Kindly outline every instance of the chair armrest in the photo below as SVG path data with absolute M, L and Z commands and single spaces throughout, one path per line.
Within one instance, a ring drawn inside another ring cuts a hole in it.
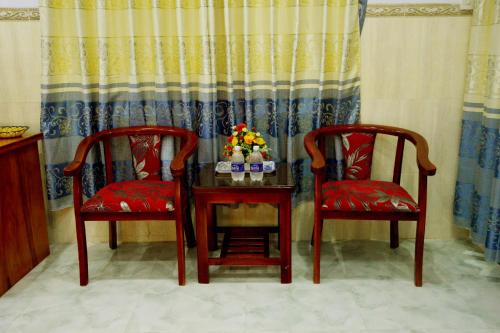
M 80 172 L 85 163 L 88 154 L 90 150 L 96 141 L 92 135 L 83 139 L 78 146 L 75 155 L 74 160 L 67 165 L 64 169 L 64 176 L 74 176 Z
M 316 143 L 317 138 L 320 133 L 319 130 L 309 132 L 304 139 L 304 145 L 307 152 L 312 159 L 311 166 L 311 170 L 314 174 L 318 175 L 324 172 L 325 166 L 326 165 L 324 157 L 318 147 Z
M 416 149 L 416 160 L 420 173 L 426 176 L 432 176 L 436 174 L 436 166 L 430 161 L 428 157 L 429 151 L 428 145 L 426 139 L 421 135 L 413 131 L 407 130 L 405 129 L 387 126 L 378 126 L 384 129 L 382 130 L 387 134 L 397 135 L 406 139 L 413 143 Z
M 416 148 L 417 160 L 417 164 L 420 172 L 427 176 L 432 176 L 436 174 L 436 166 L 429 160 L 428 155 L 429 151 L 427 142 L 421 135 L 414 132 L 410 134 L 415 141 L 411 140 L 414 144 Z
M 196 149 L 198 145 L 198 138 L 196 134 L 190 131 L 186 131 L 186 136 L 182 139 L 186 141 L 185 142 L 182 148 L 175 157 L 171 163 L 170 167 L 172 175 L 175 177 L 180 177 L 184 174 L 185 164 L 188 159 L 193 153 Z

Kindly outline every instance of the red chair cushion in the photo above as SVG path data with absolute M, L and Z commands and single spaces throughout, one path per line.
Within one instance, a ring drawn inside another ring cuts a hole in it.
M 349 133 L 347 134 L 342 134 L 342 152 L 345 160 L 344 179 L 357 180 L 370 179 L 373 152 L 375 139 L 375 134 L 365 133 Z
M 322 210 L 353 211 L 395 212 L 416 212 L 419 210 L 417 204 L 408 193 L 407 191 L 397 184 L 391 182 L 364 180 L 349 180 L 347 181 L 333 181 L 324 183 L 322 187 L 323 199 Z
M 104 187 L 100 190 L 91 198 L 84 203 L 81 210 L 83 212 L 168 212 L 174 210 L 175 183 L 170 181 L 145 180 L 128 181 L 112 183 Z
M 133 161 L 134 168 L 137 180 L 161 180 L 161 161 L 160 156 L 161 140 L 161 136 L 157 135 L 152 135 L 148 136 L 130 136 L 129 139 Z

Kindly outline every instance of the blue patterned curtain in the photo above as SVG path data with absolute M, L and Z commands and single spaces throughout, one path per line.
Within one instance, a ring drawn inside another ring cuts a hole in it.
M 360 31 L 362 31 L 364 24 L 366 13 L 368 2 L 368 0 L 358 0 L 359 10 L 359 17 Z
M 500 0 L 477 0 L 475 4 L 468 61 L 468 68 L 465 97 L 458 177 L 456 185 L 454 211 L 456 224 L 470 230 L 472 239 L 477 243 L 485 247 L 486 260 L 500 263 L 500 47 Z
M 287 162 L 291 165 L 297 185 L 297 200 L 312 196 L 312 179 L 309 160 L 303 146 L 303 136 L 314 128 L 332 124 L 355 123 L 359 120 L 360 98 L 360 32 L 366 8 L 366 0 L 335 1 L 329 0 L 296 1 L 282 0 L 271 2 L 257 0 L 239 1 L 98 1 L 56 1 L 42 0 L 40 7 L 42 26 L 42 101 L 41 126 L 44 136 L 49 204 L 52 210 L 72 206 L 71 180 L 63 176 L 63 169 L 73 159 L 76 146 L 84 137 L 106 129 L 146 124 L 171 125 L 191 129 L 200 136 L 200 144 L 194 163 L 210 163 L 223 159 L 223 145 L 234 124 L 244 122 L 261 132 L 270 146 L 274 160 Z M 84 194 L 90 198 L 103 184 L 102 152 L 96 149 L 88 159 L 84 172 Z M 133 178 L 129 147 L 125 141 L 113 143 L 119 152 L 113 156 L 115 177 L 118 181 Z M 163 177 L 169 179 L 169 162 L 173 155 L 174 143 L 166 139 L 162 145 Z

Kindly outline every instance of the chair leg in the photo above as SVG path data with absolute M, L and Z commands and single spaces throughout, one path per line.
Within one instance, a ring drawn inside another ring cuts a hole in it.
M 185 271 L 185 264 L 184 241 L 184 229 L 183 227 L 184 223 L 183 214 L 181 213 L 177 215 L 176 222 L 176 238 L 177 250 L 178 272 L 178 282 L 180 286 L 185 285 L 186 276 Z
M 398 222 L 397 220 L 394 220 L 390 221 L 390 248 L 394 249 L 399 247 L 399 237 Z
M 423 263 L 424 246 L 425 230 L 425 215 L 421 215 L 417 223 L 416 237 L 415 250 L 415 273 L 414 282 L 417 287 L 422 287 Z
M 116 221 L 109 221 L 109 245 L 110 249 L 116 249 L 117 247 L 117 226 Z
M 311 237 L 310 245 L 313 246 L 314 244 L 314 233 L 315 227 L 313 224 L 313 229 Z M 320 234 L 322 233 L 323 223 L 321 223 L 321 227 Z
M 320 261 L 321 239 L 321 235 L 322 231 L 323 221 L 319 213 L 315 213 L 315 217 L 313 235 L 313 283 L 318 284 L 320 283 Z
M 83 221 L 79 215 L 75 215 L 76 229 L 78 250 L 79 267 L 80 277 L 80 285 L 85 287 L 88 283 L 88 266 L 87 247 L 86 240 L 85 221 Z
M 208 250 L 210 251 L 214 251 L 218 249 L 218 235 L 216 231 L 217 220 L 216 207 L 215 205 L 211 204 L 207 204 L 207 230 L 208 246 Z
M 186 203 L 188 204 L 185 204 L 184 215 L 184 229 L 186 240 L 186 241 L 188 248 L 192 248 L 196 247 L 196 242 L 194 230 L 192 222 L 190 204 Z
M 278 223 L 278 230 L 280 230 L 281 230 L 280 227 L 281 215 L 280 217 L 281 211 L 279 204 L 277 207 Z M 281 241 L 280 243 L 281 238 L 280 235 L 281 233 L 278 231 L 277 236 L 277 247 L 280 248 Z

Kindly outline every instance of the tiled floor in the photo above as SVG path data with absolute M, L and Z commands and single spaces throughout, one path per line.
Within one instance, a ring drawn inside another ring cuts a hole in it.
M 487 333 L 500 332 L 500 265 L 485 263 L 477 249 L 467 242 L 428 241 L 426 245 L 424 288 L 413 287 L 413 241 L 404 241 L 398 250 L 390 250 L 386 242 L 364 241 L 324 243 L 322 262 L 322 283 L 314 286 L 311 281 L 311 250 L 307 242 L 293 243 L 293 284 L 280 285 L 278 268 L 213 268 L 209 286 L 197 284 L 195 249 L 189 250 L 187 263 L 188 283 L 184 288 L 177 285 L 174 243 L 134 244 L 123 244 L 114 252 L 102 243 L 89 247 L 90 269 L 90 283 L 86 288 L 79 287 L 75 245 L 52 247 L 52 255 L 0 299 L 0 332 L 110 332 L 114 333 L 157 332 L 329 332 L 462 332 Z

